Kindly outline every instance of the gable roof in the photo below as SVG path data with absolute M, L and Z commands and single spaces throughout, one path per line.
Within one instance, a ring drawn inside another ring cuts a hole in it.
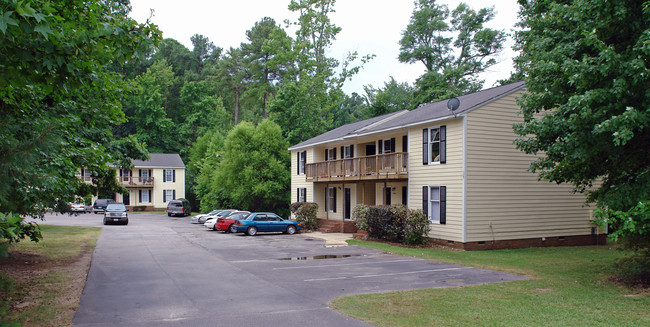
M 460 106 L 453 114 L 447 107 L 447 99 L 431 103 L 424 104 L 410 111 L 406 110 L 399 111 L 376 117 L 348 124 L 342 126 L 290 147 L 289 150 L 293 150 L 315 145 L 321 144 L 353 137 L 378 133 L 406 127 L 450 118 L 469 112 L 505 96 L 521 89 L 525 88 L 525 82 L 521 81 L 501 86 L 495 87 L 464 95 L 457 97 L 460 101 Z
M 167 153 L 150 153 L 150 160 L 143 161 L 141 160 L 132 160 L 134 167 L 139 168 L 186 168 L 179 154 L 175 153 L 165 154 Z

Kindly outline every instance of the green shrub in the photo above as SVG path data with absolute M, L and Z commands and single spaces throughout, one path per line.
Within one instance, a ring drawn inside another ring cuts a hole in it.
M 406 207 L 402 205 L 391 206 L 371 207 L 364 205 L 357 205 L 353 211 L 353 216 L 356 220 L 356 224 L 357 228 L 367 231 L 369 236 L 373 238 L 412 245 L 423 244 L 427 242 L 429 230 L 429 222 L 423 214 L 421 210 L 410 210 Z
M 355 225 L 359 230 L 368 231 L 368 227 L 367 218 L 369 214 L 370 207 L 364 204 L 358 204 L 358 205 L 354 207 L 352 213 L 352 217 L 355 221 Z
M 315 230 L 319 228 L 320 224 L 319 220 L 317 218 L 318 204 L 316 203 L 305 202 L 298 206 L 294 213 L 296 220 L 302 224 L 304 229 L 309 230 Z M 293 206 L 293 204 L 289 207 Z

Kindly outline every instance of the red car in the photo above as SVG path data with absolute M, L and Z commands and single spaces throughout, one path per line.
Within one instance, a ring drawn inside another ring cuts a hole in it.
M 230 227 L 237 221 L 235 220 L 243 219 L 251 213 L 248 211 L 236 211 L 229 214 L 228 216 L 224 217 L 217 218 L 217 221 L 214 226 L 214 230 L 219 230 L 227 232 L 231 232 Z

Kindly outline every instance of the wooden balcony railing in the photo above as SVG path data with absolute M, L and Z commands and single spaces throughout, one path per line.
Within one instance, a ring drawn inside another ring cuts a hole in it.
M 402 179 L 408 177 L 407 160 L 407 153 L 400 152 L 370 156 L 351 158 L 306 164 L 305 171 L 307 181 L 326 181 L 384 179 Z
M 117 176 L 118 180 L 122 185 L 127 186 L 150 186 L 152 187 L 154 182 L 154 178 L 152 177 L 143 177 L 123 176 Z

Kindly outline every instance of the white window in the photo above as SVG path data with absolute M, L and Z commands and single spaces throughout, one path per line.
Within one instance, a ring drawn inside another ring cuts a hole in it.
M 302 151 L 297 153 L 298 157 L 298 174 L 305 174 L 306 156 L 306 151 Z
M 429 133 L 430 138 L 429 143 L 429 151 L 430 155 L 429 160 L 430 163 L 440 163 L 440 128 L 430 128 Z
M 165 203 L 171 200 L 174 200 L 174 190 L 163 190 L 163 202 L 165 202 Z
M 131 172 L 130 170 L 123 169 L 122 168 L 120 173 L 122 178 L 122 182 L 126 182 L 126 183 L 130 182 Z
M 353 149 L 352 145 L 348 145 L 343 147 L 343 151 L 342 158 L 352 158 L 353 156 Z
M 392 151 L 392 139 L 386 139 L 382 141 L 383 145 L 383 152 L 381 153 L 391 153 Z
M 332 160 L 336 160 L 336 148 L 329 148 L 331 149 L 327 149 L 327 157 L 326 159 L 327 161 Z
M 174 170 L 170 169 L 164 169 L 163 171 L 164 177 L 163 182 L 175 182 L 175 176 Z
M 433 222 L 440 223 L 440 209 L 441 205 L 440 198 L 440 188 L 436 186 L 430 186 L 429 199 L 429 211 L 428 216 L 430 221 Z
M 306 188 L 298 188 L 297 191 L 297 202 L 306 202 Z
M 327 190 L 327 206 L 328 212 L 336 212 L 336 187 L 329 187 Z
M 139 191 L 140 197 L 140 202 L 143 203 L 150 203 L 151 201 L 150 194 L 151 190 L 141 190 Z

